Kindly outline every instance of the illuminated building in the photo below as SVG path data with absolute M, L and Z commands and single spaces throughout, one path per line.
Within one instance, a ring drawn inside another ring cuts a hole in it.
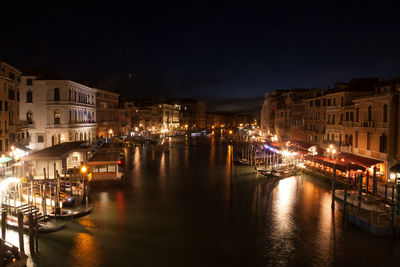
M 47 74 L 40 74 L 36 75 L 23 75 L 21 81 L 21 101 L 20 120 L 25 122 L 29 126 L 30 143 L 29 147 L 34 150 L 46 148 L 63 142 L 72 141 L 80 141 L 84 140 L 90 143 L 94 142 L 96 138 L 96 90 L 87 86 L 72 81 Z

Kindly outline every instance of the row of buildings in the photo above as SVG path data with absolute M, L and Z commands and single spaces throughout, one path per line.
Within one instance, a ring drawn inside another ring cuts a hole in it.
M 283 140 L 291 140 L 309 146 L 314 145 L 324 151 L 329 145 L 333 145 L 341 152 L 377 161 L 378 171 L 383 177 L 389 178 L 390 170 L 398 169 L 400 158 L 400 128 L 399 117 L 400 77 L 388 80 L 381 78 L 368 78 L 354 79 L 346 83 L 336 83 L 334 88 L 318 88 L 275 90 L 271 93 L 266 93 L 260 116 L 261 124 L 261 129 L 265 135 L 274 135 Z
M 154 133 L 167 132 L 176 133 L 182 131 L 198 131 L 207 127 L 206 104 L 201 101 L 186 99 L 179 99 L 162 101 L 150 100 L 133 101 L 121 98 L 119 94 L 59 77 L 53 74 L 45 72 L 29 72 L 23 73 L 14 67 L 0 60 L 0 153 L 5 154 L 12 144 L 26 146 L 33 150 L 38 150 L 63 142 L 83 140 L 93 143 L 99 139 L 106 138 L 116 135 L 130 135 L 134 133 L 145 132 Z

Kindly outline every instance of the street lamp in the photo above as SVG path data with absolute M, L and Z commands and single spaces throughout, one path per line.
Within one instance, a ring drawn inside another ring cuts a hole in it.
M 332 144 L 327 148 L 327 149 L 328 156 L 329 154 L 332 160 L 335 154 L 336 154 L 336 150 Z
M 87 195 L 88 187 L 87 183 L 85 183 L 86 176 L 87 170 L 88 172 L 88 167 L 83 164 L 82 163 L 80 170 L 81 175 L 82 173 L 83 190 L 83 195 L 85 196 L 86 204 L 88 204 L 88 197 Z

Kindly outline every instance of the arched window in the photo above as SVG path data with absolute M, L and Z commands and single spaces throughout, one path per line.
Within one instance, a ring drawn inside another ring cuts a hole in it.
M 372 121 L 372 108 L 370 105 L 368 108 L 368 121 Z
M 32 103 L 32 91 L 28 91 L 26 97 L 26 102 L 28 103 Z
M 383 107 L 383 122 L 387 122 L 388 112 L 386 103 Z
M 60 124 L 60 112 L 59 111 L 55 111 L 54 114 L 54 124 Z
M 353 144 L 353 137 L 351 133 L 349 136 L 349 145 L 352 146 Z
M 27 120 L 28 124 L 33 124 L 33 116 L 32 112 L 28 111 L 30 112 L 27 112 Z
M 54 101 L 60 101 L 60 92 L 59 88 L 54 88 Z
M 357 107 L 356 110 L 356 122 L 359 122 L 359 107 Z

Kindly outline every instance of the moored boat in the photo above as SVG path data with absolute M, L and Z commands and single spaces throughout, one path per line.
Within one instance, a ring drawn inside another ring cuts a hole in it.
M 0 253 L 2 256 L 0 264 L 0 266 L 9 267 L 21 267 L 26 266 L 28 257 L 25 253 L 21 252 L 17 247 L 9 243 L 2 239 L 0 239 Z
M 87 163 L 90 169 L 89 178 L 91 184 L 101 182 L 99 183 L 106 182 L 120 182 L 123 180 L 124 176 L 123 160 L 120 155 L 120 152 L 113 151 L 107 152 L 109 151 L 98 151 Z

